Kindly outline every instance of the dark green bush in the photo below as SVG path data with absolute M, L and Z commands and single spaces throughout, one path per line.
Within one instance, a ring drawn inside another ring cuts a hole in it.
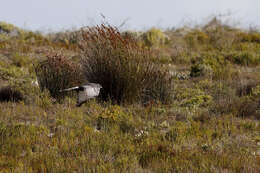
M 36 64 L 35 70 L 39 84 L 41 90 L 48 89 L 52 97 L 59 99 L 63 98 L 66 93 L 62 92 L 58 92 L 62 89 L 73 86 L 78 85 L 82 82 L 83 79 L 81 74 L 80 66 L 61 54 L 54 53 L 47 55 L 47 60 L 41 61 L 37 66 Z
M 82 58 L 84 73 L 88 81 L 99 83 L 103 86 L 102 96 L 103 100 L 107 100 L 111 99 L 114 103 L 131 103 L 143 101 L 147 99 L 157 99 L 162 102 L 166 102 L 169 100 L 172 80 L 168 76 L 166 71 L 162 70 L 161 66 L 153 63 L 152 60 L 155 56 L 152 51 L 140 47 L 134 40 L 122 36 L 117 29 L 110 26 L 101 25 L 93 28 L 88 28 L 82 32 L 84 40 L 81 46 L 84 52 L 84 56 Z
M 8 86 L 0 88 L 0 101 L 3 102 L 9 102 L 7 101 L 15 102 L 22 101 L 24 97 L 23 97 L 22 93 L 18 90 L 12 87 Z
M 192 77 L 207 76 L 212 76 L 213 71 L 211 67 L 209 65 L 203 64 L 201 64 L 197 63 L 199 64 L 194 64 L 191 66 L 191 70 L 190 75 Z

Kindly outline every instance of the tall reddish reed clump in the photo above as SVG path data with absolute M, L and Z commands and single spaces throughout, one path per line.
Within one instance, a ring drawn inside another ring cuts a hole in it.
M 35 70 L 39 84 L 41 90 L 48 89 L 52 97 L 59 99 L 63 98 L 66 93 L 62 92 L 58 92 L 62 89 L 76 85 L 79 85 L 82 81 L 82 75 L 79 64 L 75 63 L 71 60 L 63 55 L 59 53 L 49 53 L 46 57 L 46 59 L 40 62 L 35 68 Z
M 83 54 L 81 61 L 83 66 L 83 72 L 88 81 L 99 83 L 103 86 L 102 96 L 103 100 L 113 100 L 111 101 L 118 104 L 123 103 L 133 103 L 147 101 L 147 99 L 160 99 L 161 102 L 167 102 L 169 99 L 172 81 L 161 67 L 152 61 L 155 55 L 152 51 L 141 47 L 134 40 L 129 37 L 123 37 L 117 28 L 109 26 L 101 25 L 102 26 L 90 27 L 82 29 L 82 38 L 81 47 Z M 157 91 L 157 95 L 153 93 Z

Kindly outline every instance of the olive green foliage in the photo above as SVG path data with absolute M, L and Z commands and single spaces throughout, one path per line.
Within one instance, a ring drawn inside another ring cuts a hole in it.
M 212 96 L 210 95 L 208 95 L 200 89 L 185 88 L 178 90 L 178 91 L 175 96 L 175 100 L 176 98 L 179 102 L 180 100 L 181 105 L 187 107 L 205 106 L 209 106 L 212 102 Z
M 231 65 L 227 58 L 224 57 L 226 56 L 221 54 L 223 53 L 215 52 L 211 52 L 209 53 L 202 53 L 191 60 L 192 64 L 191 69 L 191 74 L 190 72 L 191 77 L 206 76 L 210 78 L 219 79 L 225 79 L 232 78 L 234 74 L 234 72 L 231 68 Z
M 208 34 L 199 30 L 194 30 L 196 31 L 192 31 L 186 34 L 184 38 L 189 48 L 197 48 L 200 46 L 198 45 L 205 44 L 209 44 L 210 39 L 208 35 L 206 35 Z
M 260 55 L 258 53 L 245 51 L 234 51 L 236 52 L 225 53 L 225 55 L 224 55 L 226 59 L 236 64 L 246 66 L 254 66 L 259 64 L 260 62 Z
M 12 64 L 19 67 L 25 67 L 31 65 L 32 61 L 32 59 L 26 56 L 22 56 L 18 54 L 20 53 L 15 53 L 14 55 L 13 53 L 12 60 Z
M 257 32 L 250 32 L 246 33 L 244 32 L 240 32 L 242 33 L 238 33 L 237 35 L 242 42 L 251 42 L 260 43 L 260 34 Z
M 4 33 L 8 34 L 14 31 L 20 32 L 21 30 L 17 27 L 14 26 L 14 25 L 1 21 L 0 22 L 0 31 Z
M 122 33 L 114 27 L 104 25 L 73 31 L 45 34 L 22 30 L 13 26 L 0 34 L 0 172 L 65 172 L 135 172 L 139 173 L 148 172 L 198 173 L 204 172 L 215 173 L 260 173 L 260 159 L 259 142 L 260 96 L 259 31 L 253 30 L 246 31 L 223 23 L 216 17 L 204 25 L 193 28 L 186 27 L 162 31 L 152 28 L 167 36 L 167 43 L 152 39 L 145 43 L 143 34 L 148 36 L 150 31 L 130 34 Z M 84 80 L 100 83 L 103 87 L 99 98 L 90 100 L 80 107 L 76 107 L 75 95 L 70 92 L 62 96 L 58 90 L 84 83 Z M 13 30 L 12 27 L 23 32 L 6 32 Z M 7 29 L 12 25 L 4 24 Z
M 157 47 L 162 46 L 168 43 L 169 43 L 168 37 L 160 30 L 155 28 L 153 28 L 151 29 L 146 32 L 141 35 L 143 36 L 141 36 L 144 42 L 144 45 L 148 47 Z

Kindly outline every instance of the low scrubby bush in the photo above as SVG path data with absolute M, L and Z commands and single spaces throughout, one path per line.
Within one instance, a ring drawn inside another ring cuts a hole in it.
M 14 53 L 16 54 L 13 54 L 12 59 L 12 64 L 18 67 L 25 67 L 29 65 L 32 61 L 29 57 L 20 55 L 18 53 Z
M 196 77 L 203 76 L 212 77 L 213 73 L 213 72 L 212 68 L 208 65 L 204 64 L 200 64 L 198 63 L 199 64 L 194 64 L 191 66 L 191 70 L 190 75 L 192 77 Z
M 260 43 L 260 34 L 256 32 L 250 32 L 248 33 L 244 32 L 240 32 L 237 34 L 237 38 L 238 37 L 240 41 L 245 42 L 251 42 Z
M 169 39 L 168 38 L 161 30 L 154 28 L 151 29 L 147 31 L 148 32 L 143 33 L 141 37 L 144 42 L 144 45 L 148 47 L 159 47 L 164 45 L 168 43 L 169 43 Z
M 245 118 L 247 117 L 251 117 L 259 119 L 260 117 L 260 99 L 254 98 L 249 96 L 245 96 L 241 98 L 240 99 L 237 105 L 237 116 Z
M 21 30 L 15 26 L 11 24 L 4 22 L 0 21 L 0 34 L 3 33 L 7 33 L 8 34 L 15 31 L 16 32 L 21 32 Z
M 249 95 L 252 93 L 252 89 L 257 86 L 257 83 L 254 81 L 252 81 L 248 80 L 250 81 L 244 80 L 246 81 L 242 81 L 238 83 L 235 84 L 237 85 L 236 88 L 237 86 L 236 90 L 236 94 L 240 97 L 244 96 Z
M 212 78 L 213 79 L 217 79 L 226 80 L 231 78 L 234 72 L 235 71 L 232 71 L 231 65 L 223 55 L 218 52 L 206 53 L 208 52 L 203 52 L 198 56 L 192 59 L 192 63 L 190 76 L 193 77 L 203 76 Z
M 3 102 L 9 102 L 7 101 L 15 102 L 22 101 L 24 97 L 23 97 L 22 93 L 18 90 L 12 87 L 8 86 L 0 88 L 0 101 Z
M 133 103 L 143 101 L 147 99 L 157 99 L 162 102 L 166 102 L 169 100 L 172 80 L 171 79 L 166 71 L 162 69 L 160 65 L 154 63 L 152 60 L 155 56 L 151 50 L 147 50 L 138 46 L 137 42 L 131 38 L 123 37 L 115 27 L 100 25 L 93 28 L 88 28 L 82 31 L 84 41 L 82 42 L 81 47 L 84 52 L 82 59 L 84 73 L 88 81 L 99 83 L 103 86 L 102 96 L 103 100 L 107 100 L 111 99 L 114 103 Z
M 184 36 L 184 39 L 186 43 L 190 49 L 197 49 L 200 45 L 204 44 L 208 44 L 209 42 L 209 38 L 207 34 L 206 33 L 199 30 L 196 30 L 192 31 L 188 33 Z
M 223 21 L 216 17 L 213 17 L 205 26 L 204 25 L 202 29 L 208 37 L 207 37 L 209 41 L 209 47 L 219 50 L 227 50 L 231 49 L 233 45 L 236 41 L 236 35 L 237 31 L 235 28 L 228 25 L 222 22 Z
M 226 53 L 224 54 L 225 58 L 226 59 L 235 64 L 247 66 L 252 65 L 250 66 L 254 65 L 258 65 L 260 62 L 260 56 L 257 54 L 253 52 L 246 51 L 242 51 L 240 52 L 236 52 Z
M 64 92 L 58 92 L 62 89 L 76 85 L 79 85 L 82 81 L 83 79 L 81 73 L 80 66 L 61 54 L 54 53 L 48 55 L 46 60 L 42 61 L 37 65 L 35 66 L 35 70 L 39 84 L 41 90 L 47 89 L 52 97 L 59 99 L 63 98 L 65 94 Z
M 179 88 L 175 95 L 175 99 L 179 102 L 181 106 L 186 107 L 202 107 L 209 106 L 212 102 L 213 98 L 212 97 L 201 90 L 200 89 L 184 88 Z

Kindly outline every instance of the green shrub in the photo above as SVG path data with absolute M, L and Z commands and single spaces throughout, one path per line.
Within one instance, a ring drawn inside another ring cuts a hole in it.
M 64 92 L 60 92 L 60 90 L 65 88 L 70 87 L 77 85 L 79 85 L 82 81 L 83 80 L 81 70 L 79 65 L 74 63 L 69 59 L 61 54 L 53 53 L 48 55 L 47 54 L 47 59 L 43 61 L 42 60 L 39 64 L 35 66 L 35 70 L 39 84 L 41 90 L 47 89 L 52 97 L 59 99 L 63 98 L 66 94 Z
M 247 66 L 252 65 L 258 65 L 260 62 L 260 55 L 256 54 L 253 52 L 246 51 L 243 51 L 239 52 L 233 52 L 224 54 L 225 58 L 226 59 L 235 64 Z
M 187 100 L 182 104 L 185 106 L 208 106 L 212 101 L 212 97 L 209 95 L 197 95 L 199 96 L 195 96 Z
M 252 89 L 252 97 L 260 97 L 260 85 L 258 85 L 254 87 Z
M 121 131 L 125 133 L 134 131 L 133 122 L 133 117 L 129 114 L 124 111 L 123 111 L 121 107 L 117 105 L 112 105 L 107 108 L 98 116 L 97 123 L 97 129 L 102 130 L 109 131 L 112 127 L 116 127 L 118 124 L 118 127 Z
M 207 34 L 206 33 L 199 30 L 192 30 L 191 32 L 187 33 L 184 37 L 184 39 L 189 47 L 190 48 L 195 48 L 195 49 L 200 46 L 202 45 L 200 44 L 205 44 L 209 43 L 209 38 Z
M 17 53 L 15 53 L 14 55 L 13 53 L 12 60 L 13 61 L 12 64 L 18 67 L 25 67 L 31 64 L 32 61 L 29 57 L 20 55 Z
M 12 31 L 16 31 L 15 30 L 20 32 L 19 28 L 18 28 L 11 24 L 9 24 L 5 22 L 0 22 L 0 31 L 2 31 L 6 33 L 11 33 Z
M 160 30 L 155 28 L 153 28 L 151 29 L 146 32 L 141 36 L 144 42 L 144 45 L 148 47 L 159 47 L 164 45 L 168 43 L 169 41 L 168 37 Z
M 218 52 L 214 52 L 206 53 L 208 52 L 204 52 L 197 56 L 198 57 L 192 59 L 192 63 L 190 76 L 192 77 L 203 76 L 209 77 L 213 79 L 222 79 L 226 80 L 231 78 L 234 72 L 231 67 L 231 64 L 227 61 L 223 55 Z
M 175 99 L 180 102 L 181 107 L 182 106 L 189 107 L 207 106 L 211 104 L 213 99 L 212 96 L 211 96 L 207 94 L 201 90 L 200 89 L 184 88 L 180 88 L 182 89 L 178 89 L 178 91 L 176 91 Z
M 28 69 L 21 68 L 13 65 L 9 65 L 11 66 L 4 67 L 0 67 L 0 73 L 1 77 L 0 75 L 1 78 L 6 80 L 13 79 L 19 79 L 23 78 L 28 74 L 26 70 Z
M 82 58 L 82 62 L 84 73 L 88 81 L 99 83 L 103 86 L 103 90 L 101 93 L 103 100 L 107 100 L 111 99 L 114 103 L 135 103 L 148 98 L 157 99 L 163 102 L 168 101 L 172 81 L 167 72 L 162 69 L 160 65 L 157 65 L 152 62 L 154 55 L 152 51 L 141 48 L 134 40 L 123 37 L 116 28 L 102 25 L 82 31 L 84 40 L 81 47 L 83 48 L 84 54 Z
M 241 32 L 237 34 L 237 38 L 238 37 L 240 41 L 245 42 L 251 42 L 260 43 L 260 33 L 254 32 L 249 33 L 243 32 Z
M 191 66 L 191 69 L 190 76 L 193 77 L 205 76 L 212 77 L 213 73 L 213 71 L 211 67 L 211 66 L 203 64 L 195 64 Z

